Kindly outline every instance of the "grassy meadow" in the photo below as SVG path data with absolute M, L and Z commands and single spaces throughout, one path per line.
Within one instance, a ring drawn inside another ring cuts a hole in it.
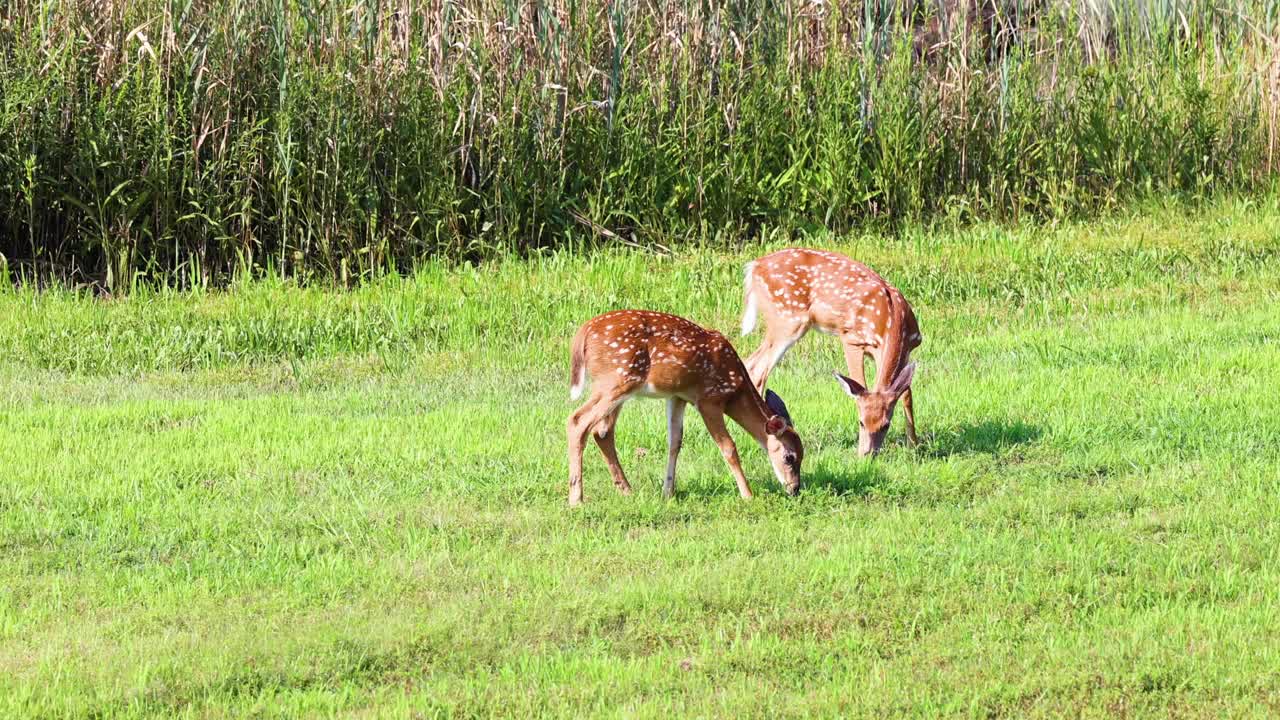
M 924 334 L 915 389 L 922 446 L 906 447 L 899 418 L 879 459 L 857 459 L 854 408 L 829 376 L 842 357 L 831 339 L 815 334 L 796 347 L 770 380 L 787 401 L 807 447 L 802 496 L 785 498 L 758 449 L 733 427 L 758 499 L 744 503 L 697 416 L 689 416 L 676 500 L 661 500 L 665 439 L 662 402 L 632 402 L 618 425 L 620 453 L 637 494 L 618 497 L 595 448 L 587 448 L 585 507 L 567 509 L 564 421 L 569 412 L 567 343 L 578 322 L 613 307 L 671 310 L 731 334 L 741 313 L 740 265 L 786 237 L 739 249 L 689 247 L 669 256 L 641 252 L 555 253 L 468 266 L 433 264 L 341 292 L 267 278 L 215 292 L 145 289 L 111 300 L 67 289 L 0 289 L 0 716 L 11 717 L 908 716 L 925 717 L 1271 717 L 1280 710 L 1280 454 L 1273 419 L 1280 416 L 1280 205 L 1268 199 L 1219 201 L 1198 209 L 1156 206 L 1086 224 L 979 226 L 811 237 L 807 243 L 844 251 L 877 267 L 913 301 Z M 760 341 L 730 334 L 743 354 Z

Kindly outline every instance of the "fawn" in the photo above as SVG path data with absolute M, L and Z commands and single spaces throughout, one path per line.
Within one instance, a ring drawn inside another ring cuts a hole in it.
M 888 430 L 897 399 L 902 398 L 908 439 L 913 446 L 917 443 L 911 389 L 915 365 L 909 361 L 910 354 L 923 340 L 912 309 L 899 291 L 866 266 L 838 253 L 807 249 L 787 249 L 768 254 L 745 266 L 745 308 L 741 327 L 744 336 L 752 332 L 759 314 L 765 319 L 765 340 L 745 363 L 758 391 L 763 391 L 769 374 L 790 348 L 812 327 L 841 339 L 849 375 L 834 374 L 849 395 L 855 399 L 859 414 L 859 455 L 877 454 Z M 867 389 L 863 369 L 864 355 L 871 355 L 875 364 L 875 389 Z
M 636 396 L 667 399 L 668 437 L 668 460 L 663 492 L 668 499 L 675 493 L 675 469 L 683 435 L 683 418 L 686 405 L 693 402 L 733 474 L 741 497 L 749 500 L 753 494 L 740 465 L 736 447 L 724 423 L 726 415 L 745 429 L 767 453 L 777 478 L 789 495 L 798 494 L 803 447 L 782 401 L 774 392 L 762 398 L 730 342 L 721 334 L 674 315 L 640 310 L 622 310 L 605 313 L 586 322 L 577 332 L 571 344 L 571 398 L 581 397 L 588 377 L 594 380 L 590 399 L 570 416 L 567 423 L 569 466 L 569 504 L 574 507 L 583 501 L 582 464 L 586 435 L 591 433 L 603 454 L 616 487 L 624 496 L 632 492 L 618 459 L 613 432 L 623 403 Z

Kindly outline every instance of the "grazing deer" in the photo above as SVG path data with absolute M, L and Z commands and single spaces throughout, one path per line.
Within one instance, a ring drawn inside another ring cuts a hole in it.
M 764 400 L 754 386 L 737 352 L 723 335 L 671 314 L 636 310 L 622 310 L 602 314 L 586 322 L 574 336 L 571 348 L 571 398 L 581 397 L 588 377 L 594 380 L 590 399 L 570 416 L 567 423 L 569 466 L 569 504 L 574 507 L 583 501 L 582 470 L 583 451 L 587 435 L 591 433 L 604 456 L 617 489 L 625 496 L 631 492 L 616 453 L 614 430 L 623 403 L 634 397 L 665 398 L 667 403 L 669 453 L 663 491 L 666 498 L 674 495 L 676 462 L 682 444 L 684 411 L 688 403 L 694 403 L 735 478 L 742 498 L 749 499 L 753 496 L 724 419 L 726 415 L 740 425 L 765 449 L 779 481 L 790 495 L 798 494 L 803 449 L 783 402 L 773 392 Z
M 763 391 L 769 374 L 786 353 L 811 327 L 840 338 L 850 376 L 835 374 L 847 393 L 855 399 L 859 414 L 859 455 L 877 454 L 885 438 L 897 400 L 901 397 L 906 419 L 907 436 L 912 445 L 917 444 L 911 390 L 915 365 L 909 361 L 910 354 L 923 340 L 911 308 L 899 291 L 866 266 L 837 253 L 806 249 L 785 249 L 760 258 L 745 267 L 745 309 L 741 327 L 744 337 L 754 329 L 758 315 L 764 316 L 766 339 L 745 363 L 758 391 Z M 870 355 L 875 363 L 875 389 L 867 389 L 863 369 L 864 355 Z

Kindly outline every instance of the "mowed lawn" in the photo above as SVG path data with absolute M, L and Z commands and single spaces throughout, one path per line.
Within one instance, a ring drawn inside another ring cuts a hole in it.
M 618 717 L 939 716 L 1276 716 L 1280 708 L 1280 211 L 1274 202 L 1237 201 L 1195 211 L 1157 208 L 1093 224 L 805 239 L 804 243 L 844 251 L 878 269 L 913 302 L 924 335 L 915 390 L 922 447 L 906 447 L 900 414 L 877 461 L 856 458 L 854 406 L 831 377 L 842 356 L 831 337 L 808 336 L 772 375 L 807 445 L 802 496 L 785 497 L 758 448 L 733 427 L 757 499 L 745 503 L 696 414 L 690 412 L 675 501 L 662 501 L 666 425 L 661 401 L 629 403 L 618 426 L 620 454 L 637 493 L 618 497 L 595 447 L 587 447 L 585 507 L 567 509 L 568 340 L 579 323 L 608 308 L 637 307 L 676 312 L 726 332 L 745 356 L 760 337 L 738 338 L 742 265 L 782 239 L 734 252 L 686 251 L 669 258 L 632 251 L 506 261 L 472 268 L 434 267 L 344 292 L 262 281 L 206 294 L 139 292 L 126 299 L 0 291 L 0 715 L 5 717 L 590 716 Z

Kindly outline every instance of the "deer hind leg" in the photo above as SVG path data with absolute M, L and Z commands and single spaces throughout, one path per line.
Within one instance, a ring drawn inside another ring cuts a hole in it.
M 584 497 L 582 479 L 583 453 L 587 436 L 596 425 L 610 415 L 625 398 L 625 392 L 598 390 L 591 395 L 590 399 L 570 416 L 566 424 L 569 471 L 569 506 L 576 506 L 582 503 Z
M 724 420 L 723 408 L 710 404 L 699 404 L 698 409 L 709 432 L 718 446 L 736 481 L 740 495 L 745 499 L 751 499 L 753 495 L 740 463 L 736 446 L 726 427 Z
M 621 409 L 621 405 L 617 406 L 594 427 L 593 437 L 604 457 L 615 486 L 622 495 L 630 495 L 632 491 L 620 464 L 616 449 L 615 440 L 616 435 L 614 431 Z
M 583 450 L 586 434 L 591 426 L 587 421 L 603 399 L 601 393 L 595 391 L 585 404 L 569 416 L 566 426 L 569 473 L 569 493 L 568 502 L 570 506 L 578 506 L 583 500 L 582 474 Z
M 758 391 L 763 393 L 770 373 L 782 359 L 790 348 L 802 338 L 808 329 L 807 324 L 802 321 L 788 321 L 784 323 L 769 323 L 764 341 L 747 360 L 746 367 Z
M 914 416 L 912 396 L 912 392 L 909 387 L 901 396 L 906 422 L 906 430 L 909 443 L 913 446 L 918 445 Z
M 670 398 L 667 403 L 668 433 L 668 458 L 666 474 L 663 487 L 663 494 L 665 498 L 672 498 L 675 493 L 675 476 L 677 460 L 682 445 L 684 413 L 687 405 L 686 401 L 678 398 Z

